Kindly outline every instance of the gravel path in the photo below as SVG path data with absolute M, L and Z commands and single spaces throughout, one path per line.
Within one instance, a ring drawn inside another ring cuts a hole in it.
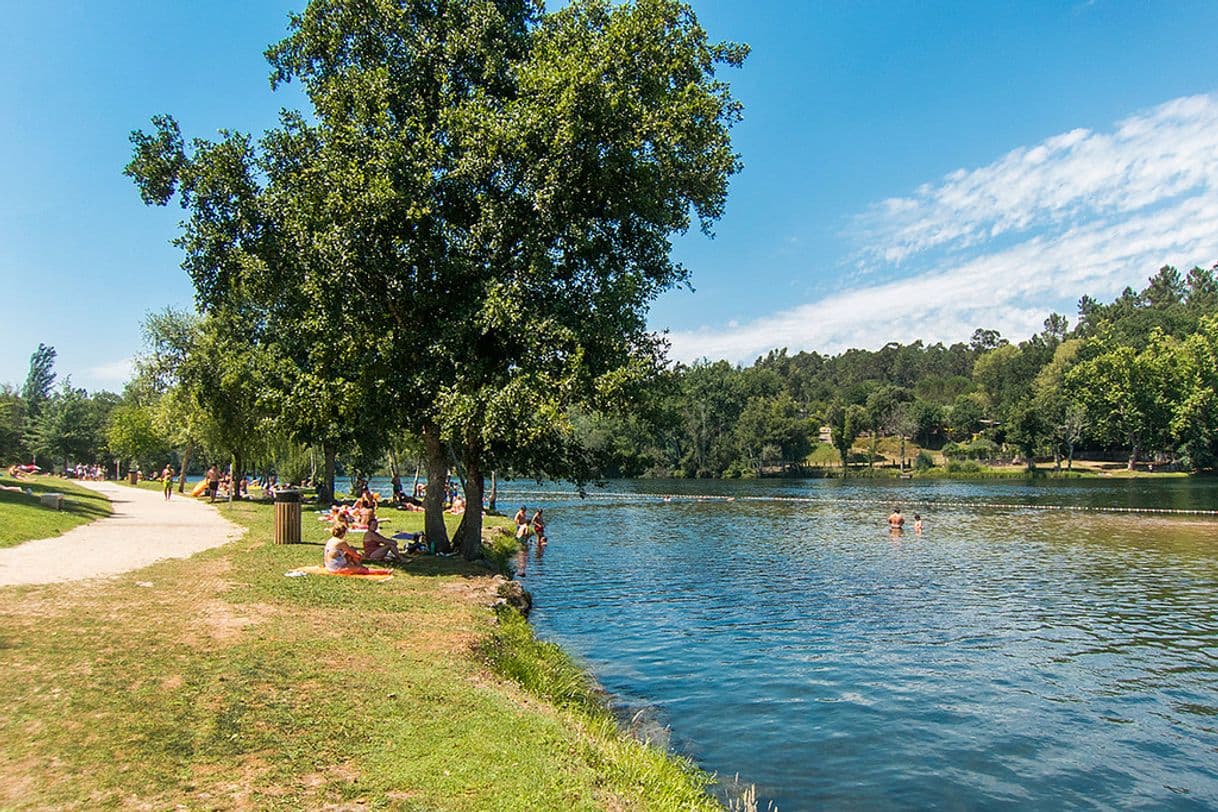
M 26 542 L 11 548 L 0 549 L 0 586 L 54 583 L 115 575 L 141 568 L 160 560 L 187 557 L 240 537 L 246 530 L 223 518 L 208 504 L 177 494 L 167 503 L 160 492 L 123 486 L 107 482 L 79 482 L 84 486 L 101 493 L 109 499 L 113 508 L 112 516 L 71 530 L 58 537 Z

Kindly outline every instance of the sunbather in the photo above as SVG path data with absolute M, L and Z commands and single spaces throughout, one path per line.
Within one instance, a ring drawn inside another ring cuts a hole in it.
M 370 561 L 384 561 L 390 558 L 399 559 L 403 556 L 399 549 L 396 541 L 385 537 L 378 532 L 379 523 L 376 518 L 369 519 L 368 528 L 363 535 L 363 559 Z
M 367 573 L 368 569 L 360 565 L 362 556 L 346 542 L 347 528 L 345 524 L 337 523 L 331 531 L 331 538 L 327 541 L 323 555 L 323 562 L 326 569 L 331 572 L 362 573 Z

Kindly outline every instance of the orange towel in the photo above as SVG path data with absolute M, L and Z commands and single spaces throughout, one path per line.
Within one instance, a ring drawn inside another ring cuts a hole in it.
M 328 570 L 323 566 L 299 567 L 296 571 L 312 575 L 334 575 L 358 578 L 375 581 L 384 581 L 393 578 L 392 570 L 384 569 L 369 569 L 365 572 L 348 569 L 333 571 Z

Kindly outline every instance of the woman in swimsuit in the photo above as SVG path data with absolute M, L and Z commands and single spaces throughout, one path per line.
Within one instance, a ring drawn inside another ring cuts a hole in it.
M 331 538 L 327 541 L 323 555 L 323 562 L 326 569 L 331 572 L 357 573 L 362 574 L 368 572 L 367 568 L 360 566 L 361 555 L 346 542 L 347 525 L 339 523 L 331 530 Z
M 540 545 L 544 545 L 547 541 L 544 531 L 544 520 L 542 514 L 542 509 L 538 508 L 534 514 L 530 523 Z

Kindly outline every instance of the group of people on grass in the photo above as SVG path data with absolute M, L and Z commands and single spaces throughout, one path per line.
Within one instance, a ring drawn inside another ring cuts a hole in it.
M 379 532 L 380 522 L 376 515 L 380 497 L 364 486 L 358 498 L 349 506 L 336 503 L 320 520 L 331 523 L 331 535 L 325 546 L 323 554 L 323 564 L 328 571 L 347 574 L 365 574 L 370 571 L 362 564 L 366 561 L 376 562 L 403 561 L 408 552 L 418 552 L 426 549 L 426 538 L 424 533 L 400 534 L 394 538 L 387 537 Z M 352 547 L 347 538 L 352 529 L 363 529 L 362 551 Z M 409 542 L 409 546 L 403 550 L 399 545 L 399 540 Z

